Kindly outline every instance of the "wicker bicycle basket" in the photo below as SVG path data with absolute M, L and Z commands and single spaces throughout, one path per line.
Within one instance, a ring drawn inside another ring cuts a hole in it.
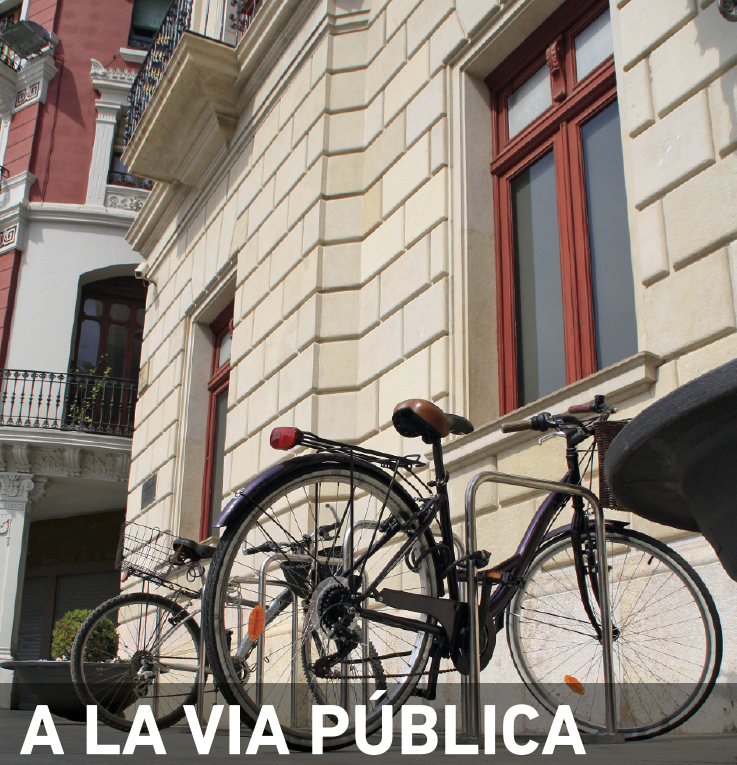
M 595 438 L 598 455 L 599 485 L 599 497 L 603 507 L 618 510 L 626 510 L 626 508 L 619 504 L 611 492 L 606 480 L 604 469 L 604 462 L 607 450 L 614 439 L 630 420 L 626 419 L 615 421 L 598 421 L 594 423 Z
M 191 597 L 197 597 L 198 593 L 168 578 L 173 568 L 173 562 L 175 536 L 156 527 L 149 527 L 136 523 L 129 523 L 123 525 L 115 567 L 128 574 Z

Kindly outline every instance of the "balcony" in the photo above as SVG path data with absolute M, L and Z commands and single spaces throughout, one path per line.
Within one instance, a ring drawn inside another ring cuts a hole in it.
M 134 426 L 134 417 L 138 386 L 136 381 L 90 375 L 2 369 L 0 373 L 1 384 L 0 395 L 0 426 L 82 432 L 95 434 L 128 437 L 132 437 Z
M 192 0 L 173 0 L 158 32 L 154 37 L 147 55 L 141 66 L 130 92 L 130 105 L 127 117 L 125 140 L 126 145 L 130 142 L 149 102 L 165 72 L 177 46 L 185 32 L 190 30 L 192 18 Z M 251 24 L 256 14 L 263 4 L 264 0 L 228 0 L 225 8 L 234 8 L 227 18 L 222 18 L 219 39 L 228 44 L 237 44 Z

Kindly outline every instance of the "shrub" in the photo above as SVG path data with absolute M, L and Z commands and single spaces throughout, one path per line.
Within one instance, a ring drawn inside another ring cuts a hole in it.
M 88 609 L 78 609 L 66 613 L 54 626 L 52 637 L 51 655 L 53 659 L 68 659 L 71 655 L 71 650 L 74 639 L 82 623 L 92 611 Z M 84 660 L 91 662 L 105 661 L 114 658 L 117 654 L 119 639 L 115 626 L 109 618 L 103 618 L 97 625 L 88 638 L 85 650 Z

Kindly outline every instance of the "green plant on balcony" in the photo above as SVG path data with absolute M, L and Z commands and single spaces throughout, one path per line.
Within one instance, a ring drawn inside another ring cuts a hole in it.
M 70 369 L 70 375 L 82 375 L 95 379 L 91 385 L 84 384 L 84 386 L 77 380 L 75 389 L 70 389 L 70 395 L 67 416 L 68 420 L 77 425 L 90 424 L 93 420 L 94 409 L 100 402 L 100 398 L 111 372 L 111 367 L 105 366 L 107 357 L 103 355 L 95 366 L 89 366 L 85 369 L 81 368 Z

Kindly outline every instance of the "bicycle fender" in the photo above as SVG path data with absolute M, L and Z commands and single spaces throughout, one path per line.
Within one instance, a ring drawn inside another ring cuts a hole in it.
M 226 506 L 221 512 L 213 524 L 215 528 L 227 527 L 235 518 L 239 517 L 241 509 L 247 507 L 251 506 L 249 499 L 260 487 L 284 471 L 284 466 L 288 463 L 281 463 L 268 469 L 255 478 L 242 489 L 236 492 L 234 498 L 230 500 Z
M 343 465 L 349 465 L 351 461 L 350 455 L 317 453 L 298 456 L 273 466 L 256 477 L 244 487 L 238 491 L 221 512 L 212 526 L 219 528 L 227 527 L 233 523 L 239 521 L 243 512 L 250 511 L 255 504 L 253 498 L 263 487 L 276 478 L 286 477 L 292 472 L 303 469 L 306 465 L 334 462 Z M 354 458 L 354 464 L 360 462 L 362 468 L 386 477 L 386 473 L 370 463 Z M 401 485 L 396 485 L 396 491 L 405 495 L 404 499 L 411 505 L 416 504 Z M 435 541 L 432 532 L 428 529 L 425 533 L 425 537 L 430 548 L 435 548 Z M 437 584 L 439 597 L 445 594 L 444 581 L 439 576 Z M 438 571 L 442 568 L 442 562 L 438 553 L 433 551 L 433 557 Z
M 561 536 L 566 536 L 570 534 L 572 526 L 570 523 L 566 525 L 553 529 L 546 534 L 543 539 L 541 544 L 549 541 L 554 538 Z M 605 519 L 605 527 L 606 531 L 615 531 L 622 530 L 631 524 L 628 522 Z M 594 528 L 593 522 L 591 522 L 589 527 Z
M 273 466 L 256 477 L 236 493 L 219 515 L 213 526 L 219 528 L 228 526 L 236 520 L 244 509 L 249 509 L 254 506 L 253 497 L 268 483 L 278 477 L 282 478 L 309 465 L 322 465 L 333 463 L 345 466 L 350 464 L 351 460 L 349 455 L 317 453 L 298 456 Z M 370 463 L 366 462 L 354 457 L 353 464 L 361 463 L 361 469 L 379 474 L 386 479 L 387 474 Z M 394 490 L 405 495 L 405 499 L 410 505 L 415 503 L 401 485 L 397 484 Z

